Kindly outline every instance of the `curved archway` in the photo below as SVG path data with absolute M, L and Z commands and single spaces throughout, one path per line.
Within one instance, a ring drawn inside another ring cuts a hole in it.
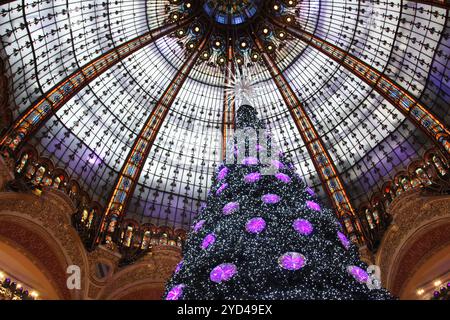
M 57 300 L 62 299 L 58 288 L 55 288 L 55 284 L 53 280 L 48 278 L 48 272 L 37 266 L 36 262 L 31 259 L 18 248 L 16 244 L 11 245 L 4 239 L 0 238 L 0 268 L 7 276 L 14 275 L 14 280 L 20 282 L 27 290 L 31 289 L 39 294 L 39 298 L 44 299 Z
M 44 233 L 38 226 L 16 216 L 3 214 L 0 217 L 0 238 L 2 245 L 15 248 L 19 253 L 14 254 L 17 256 L 21 254 L 37 268 L 41 271 L 45 278 L 46 282 L 50 282 L 52 287 L 58 294 L 53 298 L 66 299 L 70 299 L 72 296 L 66 285 L 66 275 L 65 271 L 67 267 L 64 255 L 51 241 L 49 236 Z M 20 277 L 9 263 L 15 261 L 10 261 L 3 268 L 10 269 L 14 278 Z M 42 294 L 47 295 L 43 291 Z
M 414 299 L 423 298 L 415 292 L 426 283 L 430 282 L 435 278 L 450 271 L 448 262 L 450 257 L 450 195 L 429 195 L 417 191 L 406 193 L 397 199 L 390 205 L 389 210 L 393 217 L 393 222 L 384 236 L 376 258 L 376 264 L 380 266 L 383 285 L 402 299 Z
M 48 190 L 39 197 L 32 194 L 15 193 L 11 192 L 5 193 L 0 193 L 0 200 L 2 204 L 0 211 L 0 241 L 2 245 L 15 248 L 19 253 L 14 254 L 17 258 L 21 255 L 41 271 L 47 282 L 53 287 L 56 294 L 41 292 L 42 296 L 49 299 L 81 299 L 85 297 L 88 286 L 88 260 L 80 238 L 70 224 L 70 215 L 73 210 L 73 205 L 56 191 Z M 71 265 L 79 266 L 81 273 L 81 289 L 68 290 L 67 285 L 67 268 Z M 14 271 L 10 276 L 17 278 Z M 14 270 L 11 266 L 9 270 Z

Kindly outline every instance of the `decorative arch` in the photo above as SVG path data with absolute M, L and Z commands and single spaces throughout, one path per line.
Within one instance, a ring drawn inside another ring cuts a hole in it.
M 15 247 L 44 271 L 50 281 L 57 290 L 59 299 L 80 299 L 84 298 L 89 285 L 87 276 L 88 260 L 82 243 L 77 233 L 71 226 L 70 215 L 74 211 L 74 207 L 69 198 L 61 191 L 50 189 L 46 189 L 41 196 L 30 194 L 10 192 L 0 193 L 0 201 L 2 205 L 0 209 L 0 240 Z M 69 290 L 66 285 L 67 277 L 66 268 L 71 265 L 75 265 L 81 268 L 81 290 Z
M 394 199 L 387 211 L 393 216 L 393 221 L 383 237 L 375 259 L 376 263 L 381 269 L 381 278 L 383 285 L 401 298 L 412 297 L 411 292 L 405 292 L 406 287 L 410 288 L 414 286 L 411 282 L 417 270 L 434 256 L 437 252 L 446 247 L 450 247 L 450 203 L 450 195 L 435 195 L 427 194 L 418 190 L 411 190 Z M 430 273 L 429 277 L 434 276 Z
M 148 300 L 157 300 L 161 299 L 167 279 L 171 276 L 176 266 L 182 258 L 180 249 L 172 246 L 161 246 L 153 248 L 153 253 L 144 257 L 136 263 L 118 271 L 110 280 L 106 286 L 100 292 L 96 298 L 103 300 L 127 300 L 131 299 Z

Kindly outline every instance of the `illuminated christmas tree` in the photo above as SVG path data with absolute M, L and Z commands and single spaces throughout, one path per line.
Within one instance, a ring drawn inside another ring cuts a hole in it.
M 183 259 L 178 265 L 172 278 L 168 283 L 165 298 L 170 300 L 185 299 L 390 299 L 390 295 L 385 289 L 376 289 L 380 282 L 368 274 L 366 265 L 360 261 L 357 248 L 347 239 L 334 213 L 319 204 L 312 189 L 308 188 L 297 174 L 289 160 L 280 153 L 272 156 L 268 164 L 262 156 L 270 147 L 270 142 L 261 143 L 268 136 L 261 130 L 256 136 L 256 148 L 251 142 L 255 135 L 241 133 L 235 136 L 232 161 L 228 158 L 215 174 L 212 188 L 206 202 L 194 224 L 183 249 Z M 250 132 L 264 127 L 257 117 L 255 109 L 247 105 L 239 108 L 236 125 L 238 129 L 248 128 Z

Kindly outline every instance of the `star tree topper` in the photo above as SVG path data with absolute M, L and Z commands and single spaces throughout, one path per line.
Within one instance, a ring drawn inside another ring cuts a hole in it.
M 261 89 L 258 85 L 257 79 L 251 75 L 244 66 L 241 71 L 240 68 L 236 66 L 235 73 L 230 70 L 228 70 L 231 76 L 230 82 L 225 85 L 225 91 L 227 95 L 228 99 L 228 106 L 231 106 L 234 102 L 236 106 L 247 105 L 256 105 L 256 98 L 260 95 Z

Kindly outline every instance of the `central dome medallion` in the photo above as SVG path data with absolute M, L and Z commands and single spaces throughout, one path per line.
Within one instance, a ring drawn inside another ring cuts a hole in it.
M 199 57 L 199 61 L 212 65 L 217 65 L 224 69 L 230 65 L 247 65 L 259 62 L 262 50 L 274 56 L 282 54 L 282 48 L 286 46 L 288 41 L 292 39 L 284 29 L 275 25 L 272 20 L 279 20 L 286 24 L 295 24 L 298 0 L 240 0 L 236 1 L 226 0 L 206 0 L 202 1 L 182 0 L 168 0 L 170 5 L 166 8 L 168 15 L 166 22 L 171 23 L 192 18 L 190 22 L 180 26 L 171 36 L 178 39 L 177 43 L 186 49 L 185 55 L 190 55 L 199 45 L 202 39 L 208 34 L 208 40 Z
M 213 19 L 216 23 L 223 25 L 240 25 L 249 21 L 256 15 L 259 9 L 260 0 L 240 0 L 236 1 L 228 0 L 205 0 L 203 5 L 203 9 L 207 15 Z

